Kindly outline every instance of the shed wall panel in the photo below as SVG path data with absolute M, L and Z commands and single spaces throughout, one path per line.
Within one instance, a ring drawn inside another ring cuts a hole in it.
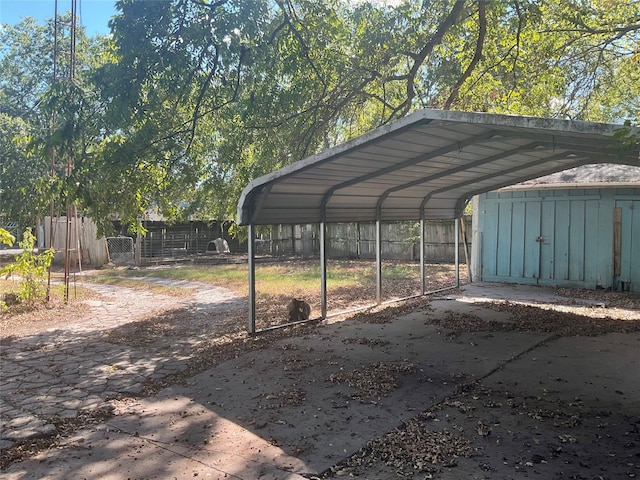
M 518 202 L 518 204 L 524 205 L 524 222 L 525 226 L 522 239 L 524 263 L 523 270 L 523 278 L 528 279 L 535 279 L 539 278 L 540 250 L 540 243 L 537 241 L 540 234 L 540 227 L 541 205 L 537 202 Z
M 541 218 L 540 241 L 540 279 L 549 279 L 554 278 L 554 256 L 555 258 L 554 246 L 555 206 L 554 202 L 543 200 L 541 204 Z
M 554 245 L 554 258 L 553 262 L 554 268 L 553 278 L 561 280 L 569 280 L 569 258 L 570 244 L 569 240 L 570 220 L 570 201 L 556 201 L 555 206 Z
M 585 201 L 579 200 L 575 200 L 570 203 L 569 222 L 569 241 L 568 264 L 568 278 L 573 281 L 584 281 L 585 260 L 584 256 L 585 252 Z
M 478 222 L 482 229 L 480 260 L 482 279 L 489 281 L 512 281 L 518 283 L 533 283 L 591 288 L 610 288 L 640 291 L 640 189 L 587 189 L 490 192 L 481 196 Z M 623 210 L 620 245 L 621 267 L 620 275 L 614 279 L 613 258 L 613 213 L 616 206 Z
M 493 276 L 497 276 L 497 239 L 499 211 L 499 206 L 497 202 L 488 202 L 484 207 L 484 214 L 481 219 L 482 230 L 483 232 L 481 269 L 483 276 L 489 278 Z
M 599 244 L 605 240 L 600 237 L 602 236 L 597 234 L 600 221 L 600 200 L 585 200 L 585 217 L 584 240 L 584 255 L 585 259 L 584 272 L 584 281 L 588 284 L 599 285 L 599 271 L 597 259 L 598 258 Z
M 512 203 L 511 234 L 511 238 L 525 238 L 526 233 L 525 214 L 525 204 L 521 202 Z M 521 248 L 510 248 L 510 276 L 520 277 L 524 277 L 525 257 L 525 249 Z
M 616 207 L 621 209 L 620 263 L 620 273 L 615 279 L 617 289 L 624 290 L 640 291 L 640 247 L 637 246 L 640 241 L 640 200 L 621 200 L 616 203 Z
M 498 230 L 497 235 L 497 274 L 500 276 L 511 276 L 511 267 L 510 263 L 511 257 L 512 233 L 512 214 L 511 204 L 502 203 L 498 205 L 498 221 L 497 226 Z

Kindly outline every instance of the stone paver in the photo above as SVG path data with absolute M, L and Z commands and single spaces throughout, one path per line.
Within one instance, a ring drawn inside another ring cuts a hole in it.
M 168 309 L 196 305 L 198 309 L 222 310 L 227 312 L 233 308 L 242 308 L 242 304 L 227 290 L 203 284 L 184 283 L 179 286 L 194 288 L 197 292 L 192 298 L 178 303 L 174 297 L 106 285 L 85 285 L 101 293 L 105 301 L 91 301 L 91 312 L 85 321 L 71 325 L 62 330 L 55 330 L 12 340 L 0 346 L 0 448 L 9 448 L 15 441 L 56 435 L 56 427 L 52 422 L 55 418 L 74 419 L 82 412 L 113 408 L 110 401 L 124 397 L 139 396 L 146 382 L 160 380 L 165 377 L 186 370 L 188 357 L 174 355 L 172 351 L 151 353 L 125 345 L 109 343 L 103 335 L 105 331 Z

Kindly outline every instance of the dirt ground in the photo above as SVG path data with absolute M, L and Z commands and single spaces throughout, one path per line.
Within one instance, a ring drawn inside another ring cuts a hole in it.
M 356 477 L 370 479 L 499 479 L 522 478 L 567 479 L 619 479 L 640 476 L 640 380 L 637 375 L 640 358 L 640 297 L 608 292 L 479 285 L 332 318 L 327 321 L 278 330 L 255 337 L 246 335 L 246 301 L 230 294 L 213 309 L 208 308 L 202 284 L 184 284 L 185 292 L 171 295 L 95 286 L 95 292 L 71 308 L 60 305 L 40 312 L 36 323 L 32 313 L 0 319 L 0 341 L 75 324 L 91 324 L 104 329 L 105 340 L 151 353 L 175 347 L 188 357 L 188 369 L 160 382 L 149 381 L 142 396 L 118 398 L 114 417 L 108 420 L 109 428 L 125 431 L 136 425 L 135 437 L 188 447 L 192 458 L 210 458 L 214 451 L 228 449 L 228 437 L 211 431 L 214 419 L 224 418 L 277 448 L 288 462 L 272 477 L 232 471 L 233 478 L 289 478 L 291 472 L 306 478 Z M 284 299 L 261 298 L 257 309 L 268 327 L 279 319 Z M 48 445 L 73 458 L 83 426 Z M 20 459 L 25 465 L 53 458 L 34 447 Z M 182 405 L 160 419 L 152 413 L 173 399 Z M 341 292 L 339 307 L 350 307 L 349 299 L 363 299 L 361 291 Z M 100 326 L 100 318 L 107 311 L 128 320 Z M 164 478 L 130 474 L 131 478 Z M 400 284 L 396 294 L 407 293 Z

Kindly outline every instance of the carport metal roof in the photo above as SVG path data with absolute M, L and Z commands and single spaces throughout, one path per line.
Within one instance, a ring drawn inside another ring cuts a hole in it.
M 616 163 L 640 166 L 638 147 L 622 153 L 620 139 L 613 136 L 621 125 L 541 118 L 425 109 L 345 143 L 254 180 L 243 191 L 238 206 L 238 223 L 242 225 L 315 223 L 324 222 L 382 221 L 457 218 L 473 195 L 590 163 Z
M 256 333 L 255 244 L 254 225 L 320 223 L 321 318 L 327 317 L 327 265 L 325 224 L 329 222 L 376 221 L 376 296 L 378 305 L 382 300 L 381 221 L 421 220 L 420 256 L 421 294 L 425 294 L 424 220 L 456 218 L 455 260 L 456 286 L 460 285 L 458 254 L 458 220 L 468 200 L 475 195 L 586 164 L 615 163 L 640 166 L 639 146 L 623 149 L 621 139 L 616 137 L 619 125 L 516 116 L 429 110 L 422 110 L 338 146 L 256 179 L 243 190 L 238 206 L 238 224 L 249 226 L 249 332 Z

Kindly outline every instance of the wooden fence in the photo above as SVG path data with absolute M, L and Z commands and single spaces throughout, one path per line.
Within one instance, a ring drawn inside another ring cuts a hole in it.
M 142 259 L 187 257 L 205 254 L 211 241 L 219 237 L 224 238 L 229 244 L 232 253 L 247 253 L 247 244 L 229 235 L 229 224 L 194 222 L 176 225 L 168 225 L 161 222 L 150 222 L 144 226 L 149 230 L 140 238 L 139 253 Z M 260 228 L 256 246 L 257 254 L 280 256 L 315 256 L 319 254 L 319 226 L 315 224 L 303 225 L 277 225 Z M 376 225 L 372 222 L 327 224 L 327 254 L 332 258 L 373 259 L 376 255 Z M 399 260 L 418 260 L 420 255 L 419 240 L 419 222 L 386 222 L 381 225 L 381 245 L 383 258 Z M 109 261 L 106 238 L 97 238 L 95 225 L 89 218 L 79 218 L 77 225 L 80 235 L 76 235 L 76 221 L 71 222 L 71 246 L 74 263 L 80 251 L 82 263 L 99 266 Z M 455 251 L 455 224 L 453 220 L 425 221 L 425 254 L 427 262 L 453 262 Z M 54 245 L 57 251 L 56 262 L 60 262 L 64 257 L 66 217 L 54 218 Z M 48 216 L 44 223 L 45 245 L 49 245 L 49 222 Z M 459 259 L 464 262 L 464 241 L 460 236 Z M 471 217 L 465 217 L 466 231 L 471 232 Z M 471 250 L 471 235 L 467 233 L 467 247 Z
M 106 239 L 97 235 L 97 227 L 93 221 L 87 217 L 72 218 L 68 226 L 70 230 L 70 238 L 69 245 L 72 265 L 78 266 L 85 265 L 101 266 L 108 262 Z M 54 217 L 52 230 L 49 216 L 44 219 L 41 232 L 44 236 L 44 246 L 48 247 L 52 244 L 55 251 L 54 264 L 64 263 L 66 246 L 67 216 Z M 53 243 L 51 243 L 50 236 L 53 232 Z
M 259 254 L 311 256 L 319 253 L 319 225 L 274 225 L 267 233 L 263 232 L 257 242 L 257 251 Z M 345 223 L 327 224 L 327 254 L 333 258 L 376 258 L 376 223 L 366 223 Z M 419 259 L 420 252 L 419 243 L 420 239 L 419 222 L 389 222 L 381 224 L 381 246 L 383 258 L 388 259 L 411 260 Z M 443 262 L 453 262 L 455 255 L 455 220 L 436 220 L 425 222 L 425 256 L 428 261 Z M 460 235 L 459 258 L 464 261 L 464 239 Z M 464 218 L 467 232 L 471 232 L 471 216 Z M 470 251 L 470 234 L 467 233 L 467 244 Z

